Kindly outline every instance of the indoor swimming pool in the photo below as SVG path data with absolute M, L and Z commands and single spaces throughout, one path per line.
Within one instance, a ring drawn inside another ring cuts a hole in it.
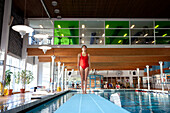
M 170 96 L 167 94 L 158 94 L 142 92 L 136 92 L 133 90 L 110 90 L 103 92 L 99 91 L 95 92 L 88 92 L 90 93 L 94 93 L 103 97 L 106 99 L 110 100 L 110 95 L 116 92 L 117 93 L 120 95 L 121 103 L 122 107 L 132 113 L 166 113 L 170 112 Z M 64 103 L 74 95 L 79 93 L 81 92 L 71 91 L 67 93 L 54 99 L 47 102 L 29 111 L 26 112 L 28 113 L 51 113 L 55 111 Z

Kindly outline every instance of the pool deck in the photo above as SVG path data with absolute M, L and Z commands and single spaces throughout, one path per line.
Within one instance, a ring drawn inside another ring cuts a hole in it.
M 26 109 L 28 109 L 34 106 L 49 100 L 54 98 L 67 92 L 69 92 L 69 90 L 64 90 L 66 91 L 56 92 L 55 91 L 54 95 L 50 95 L 41 99 L 33 99 L 33 100 L 31 99 L 32 93 L 30 92 L 24 93 L 20 93 L 7 96 L 0 96 L 0 113 L 2 112 L 3 113 L 14 113 L 22 111 Z
M 108 100 L 104 99 L 104 98 L 94 94 L 77 94 L 72 97 L 65 103 L 61 106 L 60 105 L 59 109 L 54 112 L 55 113 L 130 113 L 130 112 L 116 105 Z

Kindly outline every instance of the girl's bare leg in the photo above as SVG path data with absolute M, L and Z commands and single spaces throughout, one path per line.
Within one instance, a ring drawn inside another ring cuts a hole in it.
M 80 70 L 81 82 L 81 87 L 83 95 L 84 93 L 84 82 L 83 84 L 84 81 L 84 77 L 83 76 L 84 72 L 83 74 L 83 69 L 80 65 Z
M 89 72 L 89 68 L 88 66 L 85 70 L 85 95 L 86 93 L 87 83 L 87 79 Z

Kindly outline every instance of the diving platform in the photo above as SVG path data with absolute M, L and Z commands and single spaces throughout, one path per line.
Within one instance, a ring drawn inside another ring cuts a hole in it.
M 54 113 L 130 113 L 130 112 L 116 105 L 110 101 L 105 99 L 105 98 L 102 97 L 95 94 L 77 94 L 73 96 L 69 99 L 69 100 L 59 107 Z

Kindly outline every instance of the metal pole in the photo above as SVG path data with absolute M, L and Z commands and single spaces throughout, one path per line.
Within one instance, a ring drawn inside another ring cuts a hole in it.
M 50 57 L 52 58 L 51 71 L 52 76 L 51 79 L 52 83 L 51 88 L 51 92 L 54 92 L 54 68 L 55 56 L 54 55 Z
M 137 68 L 138 81 L 138 89 L 140 89 L 140 83 L 139 72 L 139 68 Z
M 159 61 L 160 67 L 161 80 L 162 86 L 162 91 L 164 91 L 163 78 L 163 67 L 162 66 L 163 62 L 161 61 Z
M 57 88 L 61 87 L 60 86 L 59 84 L 61 83 L 59 83 L 60 75 L 60 68 L 61 62 L 58 62 L 58 75 L 57 79 L 58 77 Z
M 150 90 L 149 77 L 149 65 L 146 65 L 147 70 L 147 74 L 148 84 L 148 90 Z
M 61 80 L 62 78 L 61 83 L 62 83 L 61 86 L 62 92 L 64 90 L 63 86 L 64 87 L 63 83 L 64 85 L 64 63 L 63 63 L 61 75 Z
M 65 69 L 65 90 L 67 90 L 67 69 Z

